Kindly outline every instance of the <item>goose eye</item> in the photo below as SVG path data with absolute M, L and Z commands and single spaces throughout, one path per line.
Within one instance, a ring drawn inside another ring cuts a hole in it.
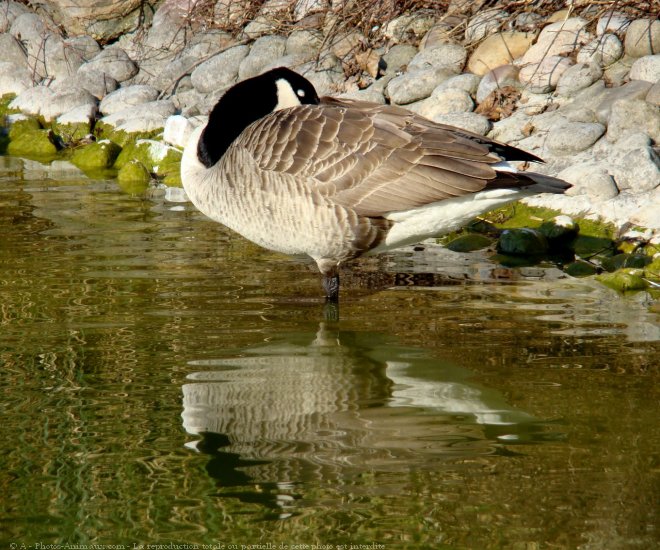
M 305 97 L 306 94 L 304 90 L 302 89 L 298 89 L 296 93 L 297 93 L 298 96 L 302 98 Z

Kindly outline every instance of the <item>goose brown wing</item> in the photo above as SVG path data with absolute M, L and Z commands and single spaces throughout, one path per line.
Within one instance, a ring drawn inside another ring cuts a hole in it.
M 435 123 L 397 107 L 324 98 L 322 105 L 306 105 L 276 112 L 256 122 L 241 136 L 236 144 L 249 150 L 261 169 L 303 178 L 320 194 L 336 203 L 354 209 L 359 215 L 382 216 L 388 212 L 405 210 L 447 198 L 478 192 L 497 180 L 498 176 L 492 165 L 502 160 L 501 151 L 494 150 L 495 146 L 507 147 L 480 136 Z M 510 177 L 512 187 L 529 184 L 529 181 L 518 183 Z

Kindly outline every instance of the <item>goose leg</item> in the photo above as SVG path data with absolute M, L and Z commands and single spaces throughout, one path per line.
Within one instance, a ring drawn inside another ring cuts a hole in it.
M 339 290 L 340 284 L 338 272 L 334 274 L 329 276 L 324 274 L 322 283 L 324 290 L 326 294 L 326 301 L 338 303 L 339 299 Z

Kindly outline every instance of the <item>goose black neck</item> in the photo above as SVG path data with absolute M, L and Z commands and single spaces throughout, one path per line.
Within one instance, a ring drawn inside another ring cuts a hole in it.
M 253 86 L 240 84 L 228 90 L 211 111 L 208 122 L 199 139 L 197 152 L 198 158 L 203 165 L 208 168 L 216 164 L 247 126 L 271 112 L 275 107 L 276 99 L 269 101 L 265 98 L 275 97 L 275 94 L 264 94 L 262 90 L 257 89 Z

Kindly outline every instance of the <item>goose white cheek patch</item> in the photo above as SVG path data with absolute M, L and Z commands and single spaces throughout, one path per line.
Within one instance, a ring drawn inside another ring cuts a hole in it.
M 275 111 L 283 109 L 301 105 L 300 97 L 293 89 L 290 83 L 284 79 L 280 79 L 276 81 L 278 103 L 277 101 Z

